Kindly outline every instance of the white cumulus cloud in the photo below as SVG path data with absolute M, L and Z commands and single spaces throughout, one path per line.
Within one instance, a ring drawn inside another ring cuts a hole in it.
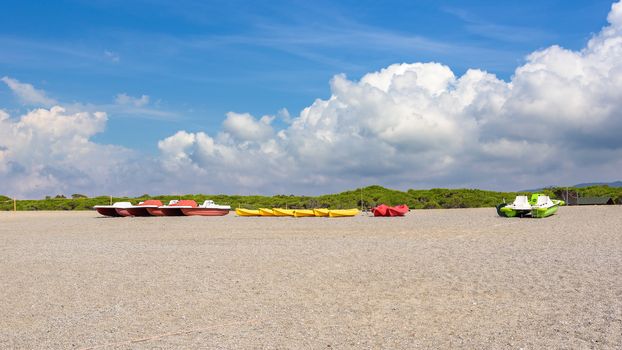
M 330 82 L 331 97 L 316 100 L 295 116 L 284 110 L 278 113 L 280 123 L 272 116 L 256 117 L 247 113 L 227 113 L 220 131 L 213 133 L 181 130 L 158 142 L 159 157 L 153 160 L 127 148 L 94 142 L 92 137 L 106 129 L 107 115 L 102 112 L 68 111 L 35 87 L 7 77 L 2 79 L 24 103 L 45 106 L 14 118 L 0 109 L 0 194 L 34 197 L 57 193 L 116 194 L 214 192 L 243 193 L 317 193 L 347 189 L 360 185 L 379 184 L 398 188 L 444 186 L 459 186 L 506 189 L 518 189 L 551 184 L 569 184 L 586 181 L 619 179 L 622 162 L 622 68 L 622 2 L 615 2 L 608 16 L 609 24 L 590 39 L 583 50 L 575 51 L 553 46 L 531 53 L 507 82 L 484 70 L 472 69 L 459 76 L 442 63 L 398 63 L 367 74 L 357 81 L 338 74 Z M 120 93 L 116 98 L 117 109 L 142 111 L 149 102 L 149 96 L 134 97 Z
M 23 83 L 15 79 L 6 76 L 1 79 L 11 90 L 19 99 L 23 103 L 27 105 L 44 106 L 51 106 L 58 103 L 55 100 L 47 96 L 45 92 L 41 90 L 35 89 L 31 84 Z
M 42 108 L 33 110 L 17 118 L 11 118 L 5 111 L 0 111 L 0 180 L 0 193 L 26 198 L 40 198 L 44 195 L 83 193 L 90 195 L 112 193 L 131 193 L 140 187 L 140 182 L 133 182 L 136 174 L 143 180 L 151 178 L 149 171 L 140 171 L 146 167 L 135 152 L 120 146 L 98 144 L 90 140 L 92 136 L 103 131 L 107 120 L 106 114 L 102 112 L 87 112 L 69 113 L 62 107 L 56 106 L 49 109 Z
M 587 179 L 612 179 L 618 177 L 622 164 L 622 140 L 619 135 L 622 124 L 622 4 L 617 1 L 608 16 L 609 25 L 591 39 L 583 50 L 573 51 L 554 46 L 530 54 L 508 82 L 482 70 L 472 69 L 457 77 L 448 66 L 438 63 L 395 64 L 352 81 L 340 74 L 331 80 L 331 98 L 317 101 L 302 111 L 285 129 L 275 130 L 266 122 L 247 114 L 229 113 L 223 124 L 223 131 L 213 137 L 206 134 L 181 132 L 160 143 L 162 161 L 170 167 L 174 164 L 203 170 L 223 183 L 213 185 L 232 189 L 240 188 L 266 192 L 287 191 L 320 192 L 351 187 L 357 184 L 379 183 L 398 187 L 421 186 L 474 186 L 514 189 L 538 185 L 567 183 Z M 174 148 L 172 140 L 178 138 L 188 141 L 184 148 Z
M 239 141 L 259 141 L 269 139 L 273 134 L 273 130 L 270 124 L 275 117 L 265 116 L 257 120 L 248 113 L 240 114 L 232 112 L 229 112 L 223 123 L 223 130 Z

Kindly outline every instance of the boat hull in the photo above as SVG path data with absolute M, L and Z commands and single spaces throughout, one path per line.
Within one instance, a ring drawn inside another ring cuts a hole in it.
M 148 208 L 140 207 L 135 207 L 133 208 L 129 208 L 125 209 L 129 214 L 131 216 L 146 217 L 151 216 L 151 215 L 147 209 Z
M 266 208 L 259 208 L 259 214 L 262 216 L 275 216 L 275 215 L 272 209 Z
M 96 211 L 100 214 L 105 216 L 114 217 L 120 217 L 123 215 L 118 214 L 116 210 L 116 208 L 96 208 Z
M 273 208 L 272 210 L 275 216 L 286 216 L 293 217 L 294 215 L 294 210 L 288 209 L 277 208 Z
M 225 209 L 203 208 L 182 208 L 181 210 L 184 215 L 189 216 L 223 216 L 229 214 L 229 210 Z
M 498 212 L 502 213 L 498 215 L 505 217 L 524 217 L 529 215 L 531 211 L 532 210 L 518 210 L 512 209 L 508 207 L 503 207 L 497 212 L 500 213 Z
M 323 208 L 319 208 L 317 209 L 313 209 L 313 211 L 316 217 L 328 217 L 329 215 L 329 209 Z
M 330 210 L 329 213 L 329 217 L 352 217 L 358 214 L 359 210 L 357 209 L 343 209 L 339 210 Z
M 239 216 L 261 216 L 259 210 L 255 210 L 239 208 L 236 208 L 236 214 Z
M 528 216 L 532 213 L 530 209 L 514 209 L 510 207 L 505 203 L 501 203 L 503 204 L 500 204 L 496 207 L 498 215 L 502 217 L 509 217 L 507 218 L 516 217 L 523 217 Z
M 410 210 L 405 204 L 392 207 L 382 204 L 372 209 L 374 216 L 392 217 L 403 216 Z
M 153 216 L 165 216 L 165 215 L 160 208 L 145 208 L 150 215 Z
M 160 208 L 160 209 L 164 216 L 184 216 L 184 213 L 182 212 L 182 208 Z
M 544 218 L 552 215 L 556 213 L 558 209 L 559 205 L 557 205 L 547 208 L 543 208 L 533 209 L 532 212 L 532 217 L 537 218 Z
M 388 216 L 393 217 L 404 216 L 409 210 L 408 206 L 402 205 L 401 206 L 389 207 L 387 210 Z
M 124 217 L 128 217 L 133 215 L 127 210 L 129 209 L 126 208 L 117 208 L 115 209 L 118 215 L 119 216 Z
M 316 216 L 313 210 L 306 209 L 302 209 L 300 210 L 295 210 L 294 212 L 294 216 L 297 217 L 314 217 Z
M 500 210 L 508 205 L 506 203 L 502 203 L 496 206 L 496 208 L 497 214 L 502 217 L 508 217 L 505 212 L 505 211 Z
M 403 217 L 405 214 L 405 212 L 397 210 L 393 210 L 389 209 L 389 216 L 392 217 Z
M 387 216 L 388 206 L 383 204 L 373 208 L 372 211 L 375 217 L 376 216 Z

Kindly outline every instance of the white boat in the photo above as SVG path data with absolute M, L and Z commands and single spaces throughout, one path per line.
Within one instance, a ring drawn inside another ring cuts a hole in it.
M 191 216 L 221 216 L 226 215 L 230 212 L 231 208 L 229 205 L 217 205 L 214 201 L 210 200 L 206 200 L 204 203 L 196 207 L 182 207 L 181 210 L 184 215 Z
M 159 208 L 159 206 L 162 206 L 162 202 L 159 200 L 155 200 L 152 199 L 141 202 L 137 205 L 126 208 L 127 212 L 132 216 L 158 216 L 151 213 L 153 211 Z
M 183 216 L 185 215 L 182 210 L 183 209 L 193 208 L 197 207 L 197 203 L 193 200 L 172 200 L 169 204 L 164 206 L 160 206 L 158 209 L 162 212 L 164 216 Z

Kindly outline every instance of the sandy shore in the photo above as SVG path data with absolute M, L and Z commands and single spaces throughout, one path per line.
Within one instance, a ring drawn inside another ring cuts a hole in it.
M 314 349 L 347 348 L 622 348 L 622 206 L 604 207 L 565 207 L 548 219 L 506 219 L 497 217 L 494 209 L 432 210 L 411 212 L 406 218 L 252 218 L 235 217 L 101 218 L 94 212 L 0 212 L 0 348 L 244 348 Z

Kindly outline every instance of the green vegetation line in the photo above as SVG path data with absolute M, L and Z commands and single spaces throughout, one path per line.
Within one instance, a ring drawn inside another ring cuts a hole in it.
M 505 200 L 511 202 L 517 194 L 528 194 L 523 192 L 500 192 L 471 189 L 438 189 L 401 191 L 389 189 L 379 186 L 370 186 L 362 189 L 362 204 L 361 200 L 361 188 L 340 193 L 315 196 L 276 195 L 272 196 L 256 196 L 188 194 L 179 196 L 167 195 L 150 196 L 146 194 L 136 198 L 124 197 L 113 197 L 112 202 L 127 201 L 134 203 L 148 199 L 160 199 L 164 204 L 173 199 L 192 199 L 200 203 L 207 199 L 211 199 L 220 204 L 228 204 L 235 208 L 240 207 L 254 209 L 261 207 L 285 207 L 295 209 L 324 207 L 333 209 L 359 207 L 369 208 L 382 203 L 390 205 L 407 204 L 410 208 L 421 209 L 494 207 Z M 102 196 L 91 198 L 75 193 L 70 199 L 60 195 L 39 200 L 17 200 L 17 210 L 89 210 L 96 204 L 110 204 L 110 196 Z M 581 188 L 567 188 L 572 194 L 577 193 L 580 197 L 595 196 L 611 196 L 617 204 L 622 204 L 622 188 L 617 188 L 605 186 L 592 186 Z M 554 198 L 561 198 L 566 188 L 551 187 L 538 192 L 546 194 Z M 13 210 L 13 200 L 5 196 L 0 196 L 0 210 Z

